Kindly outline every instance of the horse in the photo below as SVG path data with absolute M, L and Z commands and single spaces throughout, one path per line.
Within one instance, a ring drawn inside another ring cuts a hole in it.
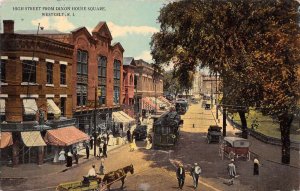
M 123 190 L 124 182 L 124 181 L 126 177 L 128 172 L 130 172 L 132 174 L 134 173 L 134 169 L 132 164 L 130 165 L 125 167 L 117 170 L 115 171 L 110 172 L 104 175 L 104 179 L 103 177 L 102 182 L 106 184 L 108 190 L 110 190 L 110 186 L 115 182 L 119 180 L 123 181 L 122 182 L 121 190 L 122 188 Z

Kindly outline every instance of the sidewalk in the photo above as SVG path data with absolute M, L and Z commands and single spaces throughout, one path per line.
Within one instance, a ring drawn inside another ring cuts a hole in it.
M 97 159 L 94 155 L 94 149 L 90 149 L 90 155 L 88 160 L 86 156 L 85 148 L 78 153 L 79 157 L 78 164 L 74 164 L 75 161 L 73 159 L 73 166 L 71 167 L 66 167 L 66 163 L 62 164 L 55 164 L 51 162 L 47 162 L 41 165 L 38 165 L 34 163 L 30 164 L 21 164 L 16 167 L 12 167 L 4 166 L 1 167 L 0 175 L 1 179 L 22 179 L 38 177 L 45 176 L 50 174 L 54 174 L 69 170 L 78 167 L 87 162 L 90 161 Z M 120 145 L 108 146 L 107 150 L 108 153 L 113 150 L 121 147 L 127 145 L 127 143 L 125 143 Z M 96 149 L 96 154 L 98 154 L 99 150 L 98 145 Z

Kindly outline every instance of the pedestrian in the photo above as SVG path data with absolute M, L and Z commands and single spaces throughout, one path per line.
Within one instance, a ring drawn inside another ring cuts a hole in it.
M 78 157 L 77 144 L 73 149 L 73 155 L 75 160 L 75 164 L 78 164 Z
M 201 171 L 201 170 L 200 166 L 196 163 L 194 163 L 194 166 L 191 171 L 191 174 L 193 178 L 194 186 L 195 190 L 198 186 L 198 181 Z
M 65 153 L 64 149 L 62 149 L 59 154 L 59 158 L 58 159 L 61 164 L 65 163 L 66 160 Z
M 86 158 L 89 159 L 89 148 L 88 144 L 85 145 L 86 153 Z
M 178 181 L 178 185 L 180 189 L 182 189 L 184 184 L 185 178 L 185 171 L 183 166 L 180 162 L 179 165 L 177 169 L 176 174 Z
M 136 143 L 135 142 L 135 138 L 133 138 L 132 142 L 130 144 L 130 151 L 133 151 L 137 149 Z
M 66 167 L 72 167 L 72 160 L 73 156 L 71 152 L 69 151 L 68 150 L 67 157 L 67 162 Z
M 131 142 L 131 134 L 130 127 L 127 131 L 127 140 L 130 144 Z
M 104 159 L 101 159 L 101 161 L 99 169 L 99 173 L 100 175 L 104 175 L 105 171 L 104 173 L 105 170 L 104 165 Z
M 259 162 L 257 158 L 254 159 L 254 164 L 253 175 L 259 175 L 259 166 L 260 166 Z
M 103 148 L 103 157 L 107 158 L 107 145 L 104 141 Z
M 146 149 L 148 150 L 152 148 L 152 137 L 149 133 L 146 139 L 146 144 L 147 142 Z
M 103 155 L 103 142 L 100 142 L 99 149 L 99 157 L 100 159 Z
M 234 181 L 234 179 L 236 176 L 236 168 L 234 163 L 234 159 L 231 159 L 230 165 L 229 163 L 228 166 L 228 173 L 230 177 L 229 184 L 229 185 L 233 185 Z
M 90 148 L 93 149 L 94 142 L 94 138 L 92 137 L 91 136 L 90 140 L 89 144 L 90 142 Z

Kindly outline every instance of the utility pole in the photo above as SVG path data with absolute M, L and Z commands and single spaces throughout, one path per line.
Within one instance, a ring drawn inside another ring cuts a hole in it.
M 226 137 L 226 125 L 227 127 L 226 120 L 226 107 L 223 107 L 223 137 Z
M 216 93 L 215 91 L 216 99 L 216 104 L 215 102 L 216 106 L 216 118 L 218 121 L 218 76 L 216 71 Z
M 94 156 L 96 156 L 96 144 L 97 134 L 96 136 L 97 122 L 96 118 L 97 110 L 97 87 L 95 83 L 95 92 L 94 107 L 94 130 L 93 134 L 94 140 Z

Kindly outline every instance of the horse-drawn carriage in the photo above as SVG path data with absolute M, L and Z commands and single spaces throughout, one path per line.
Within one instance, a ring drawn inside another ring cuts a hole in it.
M 108 173 L 104 175 L 103 179 L 99 176 L 93 177 L 84 177 L 84 181 L 77 181 L 59 184 L 57 188 L 56 187 L 56 191 L 99 191 L 110 190 L 110 186 L 114 183 L 120 180 L 121 180 L 122 184 L 121 189 L 123 189 L 123 188 L 127 174 L 129 171 L 132 175 L 134 173 L 134 169 L 132 164 L 130 165 L 125 167 Z
M 224 156 L 230 159 L 232 159 L 236 158 L 236 159 L 240 158 L 244 158 L 248 160 L 250 160 L 250 152 L 249 150 L 250 142 L 246 139 L 241 138 L 237 137 L 225 137 L 222 144 L 221 143 L 220 152 L 221 157 L 222 155 L 222 160 Z

